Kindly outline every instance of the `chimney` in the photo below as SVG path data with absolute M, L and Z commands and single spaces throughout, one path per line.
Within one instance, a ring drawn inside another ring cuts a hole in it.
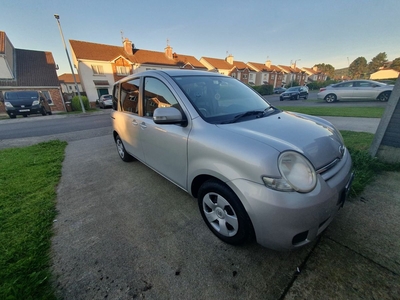
M 173 59 L 173 52 L 172 52 L 173 50 L 171 46 L 170 45 L 167 45 L 166 49 L 165 47 L 165 54 L 168 59 Z
M 265 63 L 265 65 L 267 68 L 271 68 L 271 61 L 269 60 L 268 59 Z
M 126 37 L 123 42 L 123 46 L 126 53 L 130 55 L 133 55 L 133 50 L 132 43 L 133 42 L 129 41 Z
M 229 54 L 226 58 L 225 60 L 231 65 L 233 65 L 233 61 L 234 57 L 233 58 L 232 54 Z

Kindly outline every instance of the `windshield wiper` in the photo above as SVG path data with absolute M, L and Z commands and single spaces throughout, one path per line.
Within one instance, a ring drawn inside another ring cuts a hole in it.
M 272 108 L 273 112 L 275 110 L 273 107 L 269 107 L 263 110 L 253 110 L 242 113 L 235 116 L 234 119 L 223 123 L 234 123 L 245 117 L 253 115 L 257 115 L 256 117 L 258 118 L 263 117 L 269 113 Z

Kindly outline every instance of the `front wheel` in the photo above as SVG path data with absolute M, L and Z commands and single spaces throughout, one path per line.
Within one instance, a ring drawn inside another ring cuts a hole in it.
M 391 92 L 387 91 L 382 93 L 378 96 L 378 98 L 377 99 L 382 102 L 387 102 L 389 100 Z
M 128 153 L 127 153 L 122 141 L 118 134 L 115 139 L 117 150 L 120 157 L 124 162 L 129 162 L 135 159 Z
M 198 203 L 201 215 L 210 230 L 219 238 L 223 241 L 230 244 L 237 245 L 243 244 L 252 238 L 254 234 L 253 227 L 245 209 L 236 194 L 227 186 L 215 180 L 206 181 L 200 188 L 198 195 Z
M 48 115 L 47 114 L 45 107 L 42 107 L 41 112 L 42 115 L 44 116 Z
M 324 99 L 327 103 L 331 103 L 336 101 L 337 99 L 336 95 L 334 94 L 329 94 L 327 95 L 326 95 Z

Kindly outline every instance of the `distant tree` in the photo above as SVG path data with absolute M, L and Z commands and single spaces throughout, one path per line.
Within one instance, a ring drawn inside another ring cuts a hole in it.
M 390 67 L 395 70 L 400 72 L 400 57 L 399 57 L 395 59 L 394 59 Z
M 387 54 L 384 52 L 382 52 L 378 54 L 369 62 L 368 67 L 368 69 L 370 73 L 373 73 L 377 71 L 382 67 L 384 66 L 387 61 Z
M 353 61 L 350 65 L 349 68 L 349 72 L 350 76 L 354 79 L 367 78 L 368 68 L 367 60 L 364 58 L 366 57 L 359 57 Z
M 321 63 L 319 64 L 314 65 L 314 67 L 317 67 L 319 71 L 323 72 L 329 76 L 327 77 L 334 77 L 335 68 L 332 65 L 328 64 Z

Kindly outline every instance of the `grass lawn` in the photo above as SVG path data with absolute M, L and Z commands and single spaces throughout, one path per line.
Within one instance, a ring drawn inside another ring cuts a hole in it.
M 56 215 L 55 205 L 56 195 L 56 187 L 60 180 L 66 142 L 53 141 L 22 148 L 5 149 L 0 151 L 0 266 L 0 299 L 55 299 L 50 282 L 51 273 L 49 268 L 50 262 L 49 252 L 51 247 L 52 225 Z
M 287 106 L 276 106 L 283 110 L 290 111 L 312 115 L 319 116 L 329 116 L 352 117 L 356 117 L 377 118 L 381 118 L 384 112 L 385 108 L 383 107 L 309 107 Z

